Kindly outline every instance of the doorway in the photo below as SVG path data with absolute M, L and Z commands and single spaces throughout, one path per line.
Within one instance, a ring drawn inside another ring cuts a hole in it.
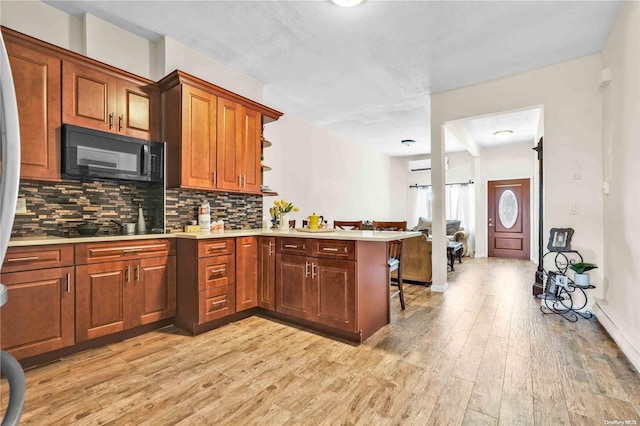
M 488 256 L 493 257 L 523 259 L 530 259 L 530 179 L 525 179 L 517 179 L 488 181 Z

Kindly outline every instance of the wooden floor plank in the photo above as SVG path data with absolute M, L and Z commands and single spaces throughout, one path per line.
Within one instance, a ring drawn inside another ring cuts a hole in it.
M 512 425 L 604 424 L 604 420 L 640 421 L 640 376 L 595 319 L 570 323 L 556 315 L 541 315 L 538 299 L 531 297 L 531 282 L 536 267 L 528 261 L 492 259 L 467 259 L 448 274 L 449 288 L 445 293 L 432 293 L 427 286 L 405 285 L 407 308 L 404 312 L 392 300 L 391 323 L 361 345 L 349 344 L 258 316 L 247 318 L 192 338 L 173 326 L 87 352 L 26 371 L 27 399 L 21 425 L 78 424 L 192 425 L 287 424 L 312 425 L 358 424 L 363 425 L 423 425 L 427 424 Z M 4 379 L 0 383 L 0 397 L 5 407 L 8 388 Z

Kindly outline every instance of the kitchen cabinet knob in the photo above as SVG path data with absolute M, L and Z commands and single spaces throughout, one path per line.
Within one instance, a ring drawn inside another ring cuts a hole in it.
M 110 113 L 109 116 L 109 129 L 113 128 L 114 124 L 114 120 L 113 113 Z
M 119 131 L 122 131 L 123 129 L 123 123 L 124 117 L 125 116 L 121 115 L 119 117 Z

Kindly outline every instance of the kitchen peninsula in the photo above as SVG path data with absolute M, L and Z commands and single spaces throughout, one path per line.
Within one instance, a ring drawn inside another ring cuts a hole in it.
M 257 314 L 318 331 L 336 337 L 361 343 L 389 322 L 389 293 L 387 269 L 387 242 L 419 236 L 418 232 L 343 231 L 316 233 L 254 229 L 203 233 L 182 233 L 70 238 L 52 237 L 13 238 L 2 271 L 2 280 L 8 287 L 12 300 L 24 301 L 25 305 L 14 303 L 14 311 L 4 317 L 16 320 L 2 323 L 3 347 L 28 365 L 34 365 L 75 352 L 133 336 L 173 323 L 193 335 L 207 331 L 236 320 Z M 34 290 L 43 308 L 35 311 L 26 305 L 34 300 Z

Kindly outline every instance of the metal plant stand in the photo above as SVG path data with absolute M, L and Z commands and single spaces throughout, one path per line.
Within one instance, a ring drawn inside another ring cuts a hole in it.
M 540 309 L 543 314 L 556 314 L 571 322 L 576 322 L 579 317 L 590 319 L 594 315 L 589 311 L 580 312 L 587 305 L 587 296 L 585 290 L 596 288 L 594 285 L 582 286 L 576 285 L 573 280 L 565 275 L 570 265 L 574 263 L 583 262 L 583 258 L 578 251 L 571 250 L 562 252 L 548 252 L 543 257 L 543 266 L 544 260 L 548 256 L 556 256 L 551 260 L 556 269 L 552 271 L 548 270 L 543 267 L 542 272 L 546 285 L 543 292 L 536 296 L 545 302 L 541 304 Z M 578 306 L 575 295 L 581 295 L 584 302 Z

